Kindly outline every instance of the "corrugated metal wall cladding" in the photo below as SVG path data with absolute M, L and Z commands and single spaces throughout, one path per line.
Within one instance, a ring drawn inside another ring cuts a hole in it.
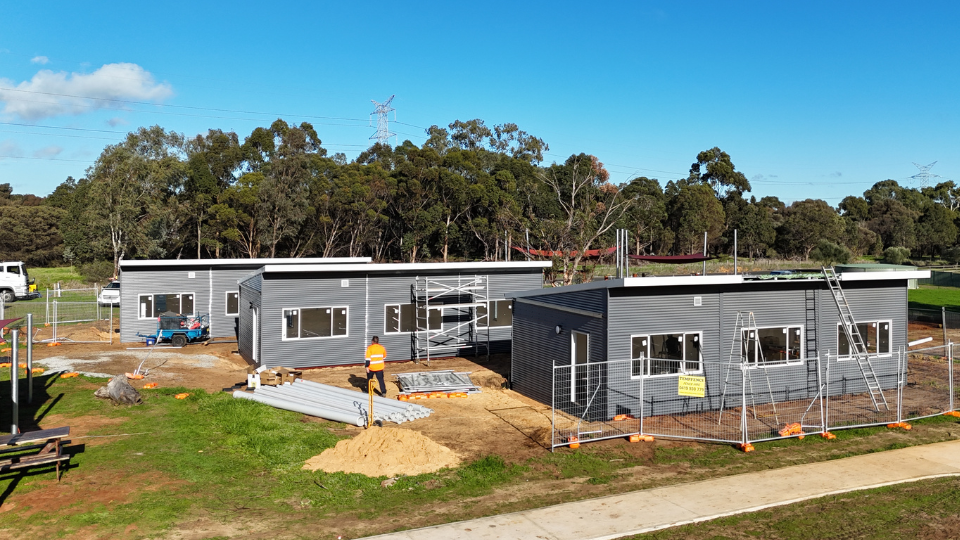
M 720 298 L 718 294 L 683 294 L 673 295 L 611 297 L 609 301 L 608 319 L 609 337 L 608 356 L 610 360 L 626 359 L 631 357 L 631 335 L 643 335 L 685 332 L 702 332 L 702 353 L 706 361 L 719 361 L 721 357 L 720 334 Z M 697 296 L 701 298 L 702 306 L 694 306 L 694 300 Z
M 907 290 L 905 286 L 890 286 L 876 287 L 867 282 L 842 284 L 845 296 L 857 321 L 869 321 L 890 320 L 892 324 L 891 346 L 893 352 L 901 347 L 906 348 L 907 338 Z M 820 290 L 821 315 L 819 319 L 821 352 L 825 353 L 838 354 L 838 325 L 840 321 L 839 312 L 829 290 Z
M 366 289 L 362 279 L 350 279 L 345 288 L 340 279 L 265 279 L 262 285 L 261 308 L 261 364 L 270 367 L 282 367 L 296 368 L 363 363 L 366 344 L 364 333 L 365 305 Z M 347 335 L 327 338 L 292 340 L 283 341 L 283 309 L 344 306 L 348 307 L 347 324 Z
M 205 269 L 186 269 L 173 271 L 167 270 L 162 271 L 154 270 L 126 269 L 121 276 L 121 342 L 141 341 L 137 333 L 155 333 L 157 328 L 156 318 L 139 319 L 139 296 L 143 294 L 160 294 L 193 293 L 195 310 L 206 314 L 209 301 L 209 277 Z
M 593 290 L 575 291 L 564 294 L 551 294 L 525 297 L 532 300 L 544 303 L 600 313 L 605 313 L 607 305 L 607 289 L 595 289 Z
M 551 404 L 550 394 L 552 390 L 554 365 L 569 365 L 571 361 L 571 332 L 576 331 L 589 334 L 589 360 L 600 363 L 606 359 L 606 325 L 603 319 L 582 316 L 531 304 L 515 303 L 514 322 L 514 336 L 511 375 L 512 388 L 521 393 L 546 404 Z M 556 333 L 556 326 L 561 326 L 561 334 Z
M 405 360 L 415 357 L 411 334 L 385 334 L 385 305 L 411 303 L 411 287 L 415 284 L 417 276 L 383 273 L 369 275 L 353 273 L 341 275 L 324 274 L 322 278 L 307 274 L 265 275 L 261 283 L 263 306 L 261 316 L 263 364 L 268 366 L 307 367 L 363 363 L 363 353 L 372 336 L 377 335 L 388 352 L 388 360 Z M 306 340 L 281 340 L 282 310 L 286 308 L 340 306 L 349 306 L 348 336 Z M 489 281 L 489 294 L 491 299 L 503 299 L 506 293 L 541 286 L 542 280 L 541 273 L 491 273 Z M 493 352 L 509 350 L 511 328 L 497 328 L 490 331 L 491 347 Z M 458 274 L 442 274 L 433 273 L 432 277 L 458 277 Z M 462 274 L 464 280 L 470 280 L 475 274 Z

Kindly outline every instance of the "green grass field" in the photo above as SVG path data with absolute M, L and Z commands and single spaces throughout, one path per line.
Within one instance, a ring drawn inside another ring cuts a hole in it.
M 0 490 L 18 511 L 0 512 L 0 537 L 28 538 L 56 530 L 59 537 L 153 538 L 200 521 L 224 524 L 263 521 L 277 525 L 287 538 L 353 537 L 488 515 L 686 481 L 837 458 L 956 438 L 957 419 L 941 416 L 915 422 L 912 432 L 893 431 L 884 427 L 838 430 L 834 441 L 811 437 L 757 444 L 755 453 L 745 454 L 728 445 L 659 442 L 633 445 L 619 440 L 588 444 L 576 451 L 565 449 L 512 463 L 497 455 L 497 444 L 490 444 L 490 455 L 436 473 L 400 478 L 390 487 L 381 487 L 382 479 L 353 474 L 302 471 L 302 463 L 350 434 L 340 425 L 234 398 L 229 394 L 170 388 L 143 391 L 145 403 L 135 407 L 119 407 L 91 396 L 104 379 L 40 377 L 36 380 L 35 406 L 21 406 L 22 428 L 35 429 L 29 420 L 55 415 L 55 425 L 86 424 L 89 430 L 85 437 L 74 437 L 71 465 L 60 485 L 52 481 L 52 473 L 0 474 Z M 0 370 L 0 404 L 9 401 L 9 370 Z M 36 506 L 59 496 L 68 502 L 36 513 Z M 184 390 L 192 393 L 187 400 L 175 400 L 173 395 Z M 810 530 L 805 538 L 817 538 L 817 530 Z
M 942 307 L 946 307 L 947 309 L 960 311 L 960 288 L 940 287 L 922 285 L 919 289 L 909 290 L 908 293 L 909 307 L 920 309 L 933 309 L 938 310 Z
M 90 287 L 78 272 L 76 268 L 72 267 L 40 268 L 28 268 L 28 272 L 30 277 L 36 280 L 37 287 L 39 291 L 43 292 L 47 289 L 53 289 L 57 282 L 61 282 L 61 287 L 65 289 L 69 288 Z
M 960 532 L 960 478 L 953 477 L 921 481 L 825 497 L 747 514 L 738 515 L 631 537 L 634 540 L 726 539 L 759 538 L 778 540 L 820 538 L 861 538 L 884 539 L 919 538 L 958 538 Z

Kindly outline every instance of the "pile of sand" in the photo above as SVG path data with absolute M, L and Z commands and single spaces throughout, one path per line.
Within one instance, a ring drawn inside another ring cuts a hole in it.
M 313 471 L 359 473 L 370 477 L 408 475 L 415 475 L 433 472 L 446 467 L 454 467 L 461 461 L 453 451 L 412 430 L 372 427 L 353 438 L 340 441 L 337 445 L 306 461 L 302 468 Z

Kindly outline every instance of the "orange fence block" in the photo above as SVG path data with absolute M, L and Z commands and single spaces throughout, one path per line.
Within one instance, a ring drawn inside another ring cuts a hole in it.
M 191 394 L 187 393 L 181 393 L 174 395 L 175 399 L 181 399 L 181 400 L 186 398 Z
M 158 384 L 159 383 L 153 382 L 149 383 L 144 384 L 142 388 L 144 389 L 148 389 L 157 388 Z

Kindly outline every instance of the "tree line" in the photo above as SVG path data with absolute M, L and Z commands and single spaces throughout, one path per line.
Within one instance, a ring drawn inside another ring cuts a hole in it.
M 796 259 L 821 258 L 835 260 L 870 254 L 960 257 L 955 248 L 960 194 L 952 181 L 920 190 L 904 187 L 892 180 L 880 181 L 860 196 L 848 196 L 835 208 L 823 200 L 805 199 L 786 205 L 776 197 L 749 198 L 750 182 L 722 149 L 714 148 L 698 153 L 686 177 L 665 182 L 644 176 L 614 185 L 600 160 L 584 153 L 570 155 L 563 163 L 542 164 L 548 144 L 511 123 L 489 127 L 480 119 L 429 127 L 421 147 L 407 140 L 397 146 L 375 144 L 349 162 L 342 153 L 328 154 L 312 124 L 275 121 L 268 127 L 258 127 L 242 140 L 236 133 L 214 129 L 192 138 L 154 126 L 129 133 L 123 141 L 106 147 L 82 179 L 67 178 L 48 198 L 12 194 L 9 185 L 0 186 L 0 247 L 6 259 L 19 258 L 35 266 L 109 261 L 114 272 L 123 258 L 223 258 L 368 256 L 377 261 L 466 260 L 502 260 L 512 245 L 557 251 L 557 269 L 569 283 L 584 251 L 613 245 L 616 228 L 629 229 L 632 254 L 699 254 L 706 230 L 708 253 L 733 253 L 733 230 L 737 230 L 740 256 Z

